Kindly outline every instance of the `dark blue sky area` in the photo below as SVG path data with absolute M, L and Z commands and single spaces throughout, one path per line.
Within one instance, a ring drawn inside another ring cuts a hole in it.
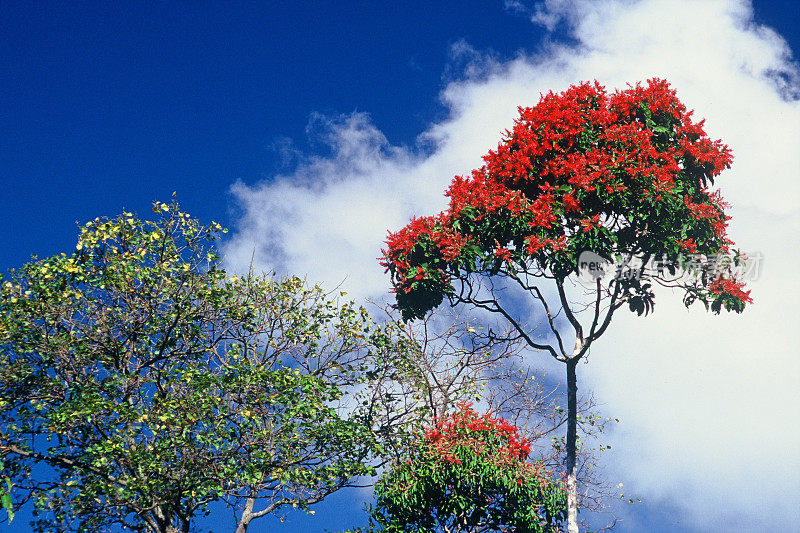
M 478 49 L 495 49 L 501 58 L 537 41 L 536 28 L 522 17 L 504 11 L 500 2 L 475 1 L 458 3 L 414 2 L 405 3 L 285 2 L 214 3 L 204 2 L 136 2 L 124 10 L 112 2 L 7 3 L 0 18 L 0 106 L 0 178 L 7 188 L 0 205 L 0 222 L 6 229 L 0 266 L 5 268 L 25 262 L 32 252 L 49 255 L 73 244 L 76 221 L 116 213 L 124 206 L 145 213 L 154 199 L 167 199 L 174 189 L 189 212 L 227 222 L 227 187 L 238 178 L 251 183 L 280 170 L 280 155 L 272 148 L 282 138 L 290 138 L 303 152 L 321 147 L 308 144 L 305 130 L 311 113 L 337 114 L 366 110 L 393 143 L 410 143 L 443 110 L 437 101 L 451 44 L 463 38 Z
M 540 47 L 545 34 L 522 14 L 504 9 L 502 1 L 464 0 L 457 2 L 188 2 L 109 2 L 61 2 L 5 1 L 0 9 L 0 181 L 4 189 L 0 199 L 0 271 L 23 265 L 33 253 L 45 256 L 72 249 L 77 233 L 75 225 L 100 215 L 116 215 L 124 207 L 146 216 L 152 200 L 168 200 L 174 190 L 185 209 L 206 221 L 214 219 L 230 226 L 235 218 L 227 191 L 237 178 L 251 184 L 285 169 L 277 145 L 287 138 L 304 154 L 325 148 L 307 137 L 306 127 L 313 112 L 334 115 L 362 111 L 370 114 L 376 126 L 395 144 L 412 145 L 417 135 L 446 112 L 437 96 L 446 83 L 459 75 L 459 63 L 451 58 L 450 46 L 462 40 L 481 51 L 492 51 L 500 60 Z M 756 1 L 756 21 L 774 27 L 798 52 L 800 1 Z M 350 492 L 327 505 L 329 519 L 293 518 L 288 531 L 320 532 L 347 526 L 354 496 Z M 251 530 L 266 531 L 267 521 Z M 28 530 L 18 520 L 16 532 Z M 227 521 L 218 531 L 230 530 Z

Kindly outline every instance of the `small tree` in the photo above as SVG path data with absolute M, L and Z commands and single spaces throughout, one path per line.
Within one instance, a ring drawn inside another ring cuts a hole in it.
M 221 226 L 203 226 L 173 205 L 155 204 L 160 219 L 146 222 L 127 212 L 114 219 L 97 219 L 82 226 L 76 252 L 30 262 L 0 283 L 0 458 L 3 462 L 2 505 L 11 511 L 9 489 L 16 505 L 35 502 L 36 530 L 96 531 L 114 528 L 156 532 L 189 531 L 195 516 L 205 513 L 208 502 L 224 499 L 237 508 L 239 533 L 255 518 L 292 505 L 303 509 L 375 470 L 369 462 L 382 451 L 368 406 L 351 405 L 367 378 L 363 370 L 375 359 L 402 359 L 402 347 L 373 325 L 363 309 L 336 302 L 318 288 L 310 288 L 297 278 L 281 280 L 227 277 L 210 246 Z
M 520 436 L 517 429 L 503 420 L 487 415 L 480 415 L 467 404 L 459 404 L 451 415 L 439 418 L 434 426 L 427 430 L 413 453 L 387 470 L 376 486 L 377 501 L 371 512 L 372 523 L 381 532 L 433 532 L 438 531 L 472 533 L 507 530 L 523 533 L 555 531 L 565 514 L 566 498 L 563 483 L 552 479 L 541 463 L 530 463 L 525 460 L 530 452 L 530 443 Z
M 395 343 L 403 346 L 403 357 L 378 363 L 375 367 L 381 369 L 382 375 L 375 377 L 369 390 L 371 403 L 379 405 L 384 401 L 383 416 L 415 418 L 416 422 L 410 425 L 427 424 L 453 410 L 457 403 L 479 401 L 488 406 L 491 411 L 512 421 L 519 427 L 526 427 L 525 437 L 535 440 L 554 430 L 560 423 L 557 406 L 552 391 L 545 390 L 541 379 L 537 380 L 523 361 L 525 345 L 520 339 L 512 342 L 499 342 L 488 332 L 471 319 L 460 315 L 454 311 L 438 310 L 417 321 L 405 324 L 393 332 Z M 387 306 L 383 309 L 388 323 L 395 323 L 396 312 Z
M 582 83 L 559 94 L 547 93 L 535 107 L 520 108 L 520 117 L 497 148 L 484 157 L 485 164 L 467 177 L 456 176 L 447 192 L 450 208 L 436 216 L 413 219 L 408 226 L 388 237 L 383 263 L 391 274 L 398 307 L 406 319 L 420 318 L 447 298 L 452 305 L 463 304 L 498 315 L 514 329 L 509 339 L 520 338 L 531 348 L 544 351 L 565 364 L 567 372 L 568 412 L 566 459 L 569 532 L 577 533 L 577 388 L 576 365 L 608 327 L 615 312 L 624 305 L 641 316 L 654 308 L 654 284 L 681 289 L 687 306 L 698 300 L 717 314 L 724 309 L 740 313 L 751 298 L 734 274 L 743 257 L 730 251 L 731 242 L 726 235 L 725 202 L 708 186 L 731 162 L 730 150 L 718 140 L 709 139 L 666 81 L 655 79 L 609 95 L 599 83 Z M 527 328 L 513 291 L 519 291 L 540 307 L 545 329 Z M 591 282 L 580 278 L 582 262 L 600 267 L 589 271 Z M 583 288 L 585 294 L 575 302 L 571 287 Z

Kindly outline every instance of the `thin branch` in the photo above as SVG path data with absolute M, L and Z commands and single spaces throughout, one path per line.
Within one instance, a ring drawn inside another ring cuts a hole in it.
M 556 284 L 560 300 L 568 320 L 572 325 L 575 331 L 577 338 L 583 338 L 583 328 L 579 321 L 572 311 L 566 297 L 563 284 L 563 279 L 556 279 Z

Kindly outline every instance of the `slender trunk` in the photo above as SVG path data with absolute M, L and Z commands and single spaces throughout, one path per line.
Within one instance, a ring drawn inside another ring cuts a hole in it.
M 576 372 L 577 358 L 567 360 L 568 417 L 567 424 L 566 455 L 566 463 L 567 515 L 568 533 L 579 533 L 577 518 L 577 483 L 575 467 L 576 463 L 577 417 L 577 383 Z
M 253 517 L 253 510 L 255 499 L 251 497 L 246 500 L 244 509 L 240 519 L 235 533 L 246 533 L 249 526 L 249 524 Z

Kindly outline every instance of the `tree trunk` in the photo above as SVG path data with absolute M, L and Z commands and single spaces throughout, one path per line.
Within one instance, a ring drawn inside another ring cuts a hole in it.
M 572 358 L 567 361 L 568 418 L 567 423 L 566 456 L 566 463 L 567 517 L 568 533 L 579 533 L 577 518 L 577 487 L 576 470 L 577 412 L 577 383 L 576 372 L 577 358 Z
M 255 499 L 251 497 L 247 499 L 241 517 L 237 526 L 236 533 L 246 533 L 246 532 L 253 517 L 253 510 Z

